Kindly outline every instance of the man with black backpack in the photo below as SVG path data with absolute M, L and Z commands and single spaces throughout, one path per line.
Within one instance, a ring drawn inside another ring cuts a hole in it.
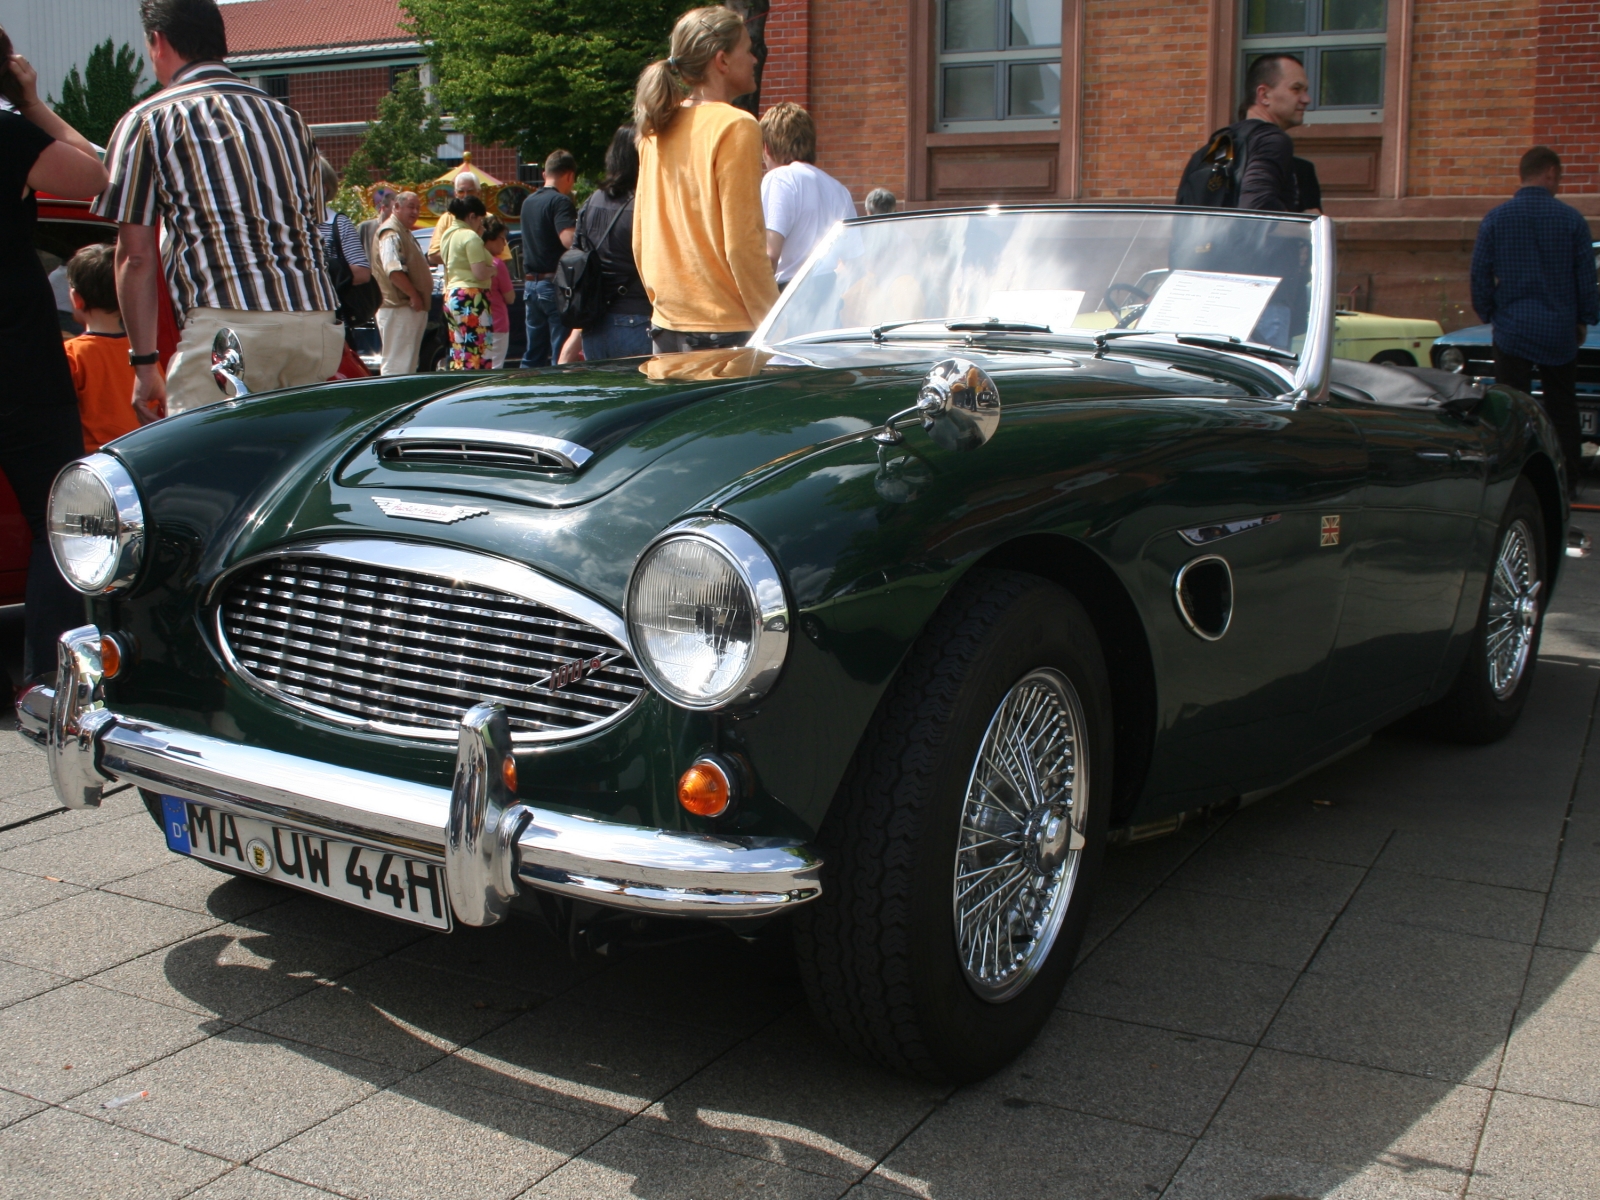
M 524 201 L 520 214 L 525 280 L 526 349 L 520 365 L 525 368 L 554 364 L 568 335 L 568 325 L 561 319 L 554 284 L 555 273 L 562 254 L 573 245 L 577 212 L 570 198 L 576 181 L 576 160 L 568 150 L 555 150 L 545 159 L 543 186 Z
M 1291 54 L 1273 53 L 1255 59 L 1246 76 L 1244 113 L 1240 121 L 1216 132 L 1190 159 L 1180 183 L 1175 203 L 1183 205 L 1297 212 L 1302 210 L 1294 163 L 1294 144 L 1287 131 L 1302 124 L 1310 98 L 1308 82 L 1302 62 Z

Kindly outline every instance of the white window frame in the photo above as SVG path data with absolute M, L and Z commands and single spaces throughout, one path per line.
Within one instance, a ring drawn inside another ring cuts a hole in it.
M 1307 0 L 1307 31 L 1299 33 L 1248 34 L 1250 0 L 1239 0 L 1239 43 L 1238 68 L 1241 91 L 1250 61 L 1261 53 L 1290 53 L 1304 62 L 1310 84 L 1312 101 L 1305 114 L 1305 124 L 1358 123 L 1377 123 L 1382 121 L 1386 101 L 1388 44 L 1387 20 L 1389 8 L 1397 0 L 1385 0 L 1385 29 L 1355 32 L 1341 31 L 1323 32 L 1320 28 L 1324 0 Z M 1321 106 L 1318 99 L 1321 86 L 1321 56 L 1324 51 L 1375 47 L 1379 52 L 1379 103 L 1372 106 Z
M 1056 117 L 1000 117 L 996 119 L 947 119 L 944 115 L 944 81 L 946 67 L 997 64 L 995 89 L 996 113 L 1004 113 L 1008 99 L 1010 66 L 1043 63 L 1055 65 L 1059 74 L 1063 73 L 1063 45 L 1015 47 L 964 51 L 947 51 L 943 48 L 947 0 L 936 0 L 934 38 L 936 49 L 934 100 L 934 129 L 941 133 L 976 133 L 1041 130 L 1058 130 L 1060 126 L 1060 103 Z M 1002 0 L 1000 20 L 1003 29 L 1009 29 L 1010 0 Z

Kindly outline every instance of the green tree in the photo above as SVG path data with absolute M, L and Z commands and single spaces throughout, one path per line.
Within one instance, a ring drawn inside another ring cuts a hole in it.
M 674 20 L 690 5 L 690 0 L 533 0 L 401 0 L 410 26 L 426 48 L 438 79 L 437 95 L 446 110 L 456 114 L 463 128 L 482 141 L 519 145 L 525 160 L 534 161 L 560 146 L 573 151 L 583 172 L 599 173 L 605 150 L 617 126 L 629 118 L 637 76 L 652 59 L 663 57 Z
M 50 105 L 60 117 L 94 143 L 103 146 L 107 144 L 118 120 L 139 99 L 155 90 L 155 84 L 144 90 L 143 62 L 138 53 L 126 43 L 116 49 L 109 38 L 91 51 L 83 75 L 74 64 L 64 82 L 61 102 L 49 100 Z
M 347 164 L 345 178 L 346 185 L 363 186 L 380 179 L 397 184 L 412 185 L 429 181 L 440 173 L 441 168 L 435 157 L 435 151 L 445 138 L 438 108 L 422 88 L 416 72 L 406 71 L 398 74 L 393 90 L 380 100 L 376 120 L 369 128 L 361 145 Z

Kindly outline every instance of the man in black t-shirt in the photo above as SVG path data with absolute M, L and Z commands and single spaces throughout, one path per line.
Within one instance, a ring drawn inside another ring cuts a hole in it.
M 575 187 L 576 165 L 574 156 L 567 150 L 555 150 L 544 161 L 544 185 L 525 200 L 520 213 L 525 281 L 526 347 L 521 367 L 543 366 L 555 363 L 569 331 L 557 310 L 553 277 L 562 253 L 573 245 L 577 213 L 570 197 Z
M 1245 112 L 1235 131 L 1248 148 L 1239 190 L 1238 208 L 1293 213 L 1302 211 L 1293 141 L 1287 131 L 1302 124 L 1310 98 L 1307 76 L 1301 61 L 1289 53 L 1266 54 L 1252 63 L 1246 78 Z M 1306 328 L 1305 279 L 1298 243 L 1284 240 L 1277 255 L 1267 253 L 1256 259 L 1264 268 L 1283 278 L 1252 334 L 1254 340 L 1288 349 L 1294 335 Z
M 1287 131 L 1302 124 L 1310 100 L 1308 80 L 1302 63 L 1291 54 L 1279 53 L 1264 55 L 1252 63 L 1246 78 L 1246 110 L 1240 124 L 1235 127 L 1241 139 L 1248 142 L 1248 152 L 1240 188 L 1238 208 L 1291 212 L 1301 211 L 1294 162 L 1294 144 Z

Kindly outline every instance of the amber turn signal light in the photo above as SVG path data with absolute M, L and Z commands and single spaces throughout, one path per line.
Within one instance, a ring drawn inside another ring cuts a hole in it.
M 502 761 L 501 770 L 502 781 L 507 791 L 514 794 L 517 790 L 518 782 L 517 768 L 514 758 L 508 754 Z
M 108 634 L 101 637 L 100 648 L 102 678 L 113 678 L 119 674 L 122 663 L 122 653 L 121 648 L 116 639 Z
M 717 817 L 726 812 L 733 798 L 732 787 L 728 774 L 719 763 L 703 757 L 691 765 L 680 777 L 677 787 L 679 803 L 688 813 L 703 817 Z

